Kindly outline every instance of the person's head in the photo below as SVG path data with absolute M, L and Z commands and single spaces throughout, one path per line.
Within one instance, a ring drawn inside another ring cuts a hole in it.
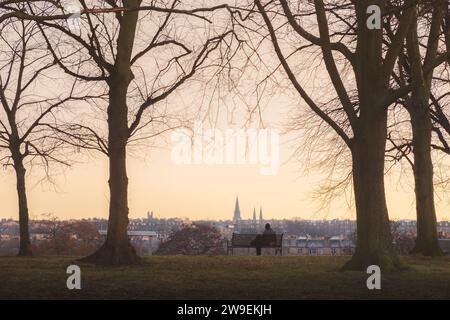
M 271 229 L 271 227 L 269 223 L 266 223 L 265 228 L 267 230 Z

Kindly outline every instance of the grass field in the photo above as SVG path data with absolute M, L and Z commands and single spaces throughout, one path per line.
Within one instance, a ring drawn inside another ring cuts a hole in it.
M 407 299 L 450 299 L 450 257 L 431 259 L 416 257 L 402 258 L 410 266 L 407 270 L 382 275 L 382 290 L 369 291 L 366 286 L 367 273 L 359 272 L 342 272 L 338 270 L 348 258 L 342 257 L 281 257 L 265 256 L 261 257 L 213 256 L 189 257 L 181 256 L 147 257 L 145 265 L 137 267 L 123 267 L 105 268 L 74 262 L 76 258 L 62 258 L 46 257 L 26 258 L 4 257 L 0 258 L 0 299 L 241 299 Z M 82 271 L 82 289 L 70 291 L 66 287 L 66 267 L 71 264 L 78 264 Z

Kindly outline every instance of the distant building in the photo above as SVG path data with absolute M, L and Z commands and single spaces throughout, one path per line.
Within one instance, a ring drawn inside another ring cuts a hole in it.
M 243 219 L 241 214 L 238 197 L 236 197 L 235 207 L 232 221 L 233 223 L 234 232 L 245 233 L 258 233 L 262 232 L 264 228 L 265 222 L 269 222 L 274 230 L 282 234 L 285 230 L 284 221 L 280 220 L 265 221 L 263 218 L 263 214 L 262 207 L 260 207 L 259 216 L 257 220 L 256 209 L 254 206 L 252 217 L 251 219 Z
M 442 238 L 450 238 L 450 222 L 448 221 L 440 221 L 442 222 L 438 222 L 437 226 L 437 230 L 441 237 Z
M 299 237 L 291 237 L 285 237 L 283 241 L 283 255 L 294 256 L 333 256 L 350 255 L 354 253 L 355 245 L 351 240 L 343 238 L 339 236 L 315 238 L 310 238 L 301 236 Z
M 236 196 L 235 207 L 233 219 L 234 222 L 237 222 L 241 220 L 241 214 L 239 205 L 239 201 L 238 196 Z
M 264 221 L 263 216 L 262 207 L 260 207 L 259 220 L 260 226 L 263 226 L 264 225 Z

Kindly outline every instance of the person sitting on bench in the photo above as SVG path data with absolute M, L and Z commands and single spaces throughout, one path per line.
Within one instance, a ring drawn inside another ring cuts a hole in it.
M 267 246 L 271 246 L 275 244 L 276 242 L 276 235 L 274 231 L 271 227 L 269 223 L 265 224 L 265 229 L 262 235 L 259 235 L 255 238 L 254 243 L 257 252 L 257 256 L 260 256 L 262 247 Z
M 265 231 L 264 229 L 263 235 L 275 235 L 275 233 L 273 229 L 271 227 L 269 223 L 268 222 L 265 226 Z

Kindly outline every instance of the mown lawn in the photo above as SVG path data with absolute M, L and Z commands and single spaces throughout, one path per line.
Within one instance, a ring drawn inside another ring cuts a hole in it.
M 359 272 L 341 272 L 339 269 L 348 258 L 342 257 L 275 257 L 271 256 L 253 257 L 222 256 L 212 257 L 159 256 L 146 258 L 146 264 L 138 267 L 115 267 L 107 268 L 77 263 L 75 258 L 36 257 L 30 258 L 0 257 L 0 299 L 241 299 L 420 299 L 450 299 L 450 257 L 431 259 L 417 257 L 402 258 L 410 266 L 407 270 L 382 275 L 382 291 L 369 291 L 366 286 L 367 273 Z M 82 271 L 82 289 L 70 291 L 66 287 L 66 267 L 71 264 L 78 264 Z

